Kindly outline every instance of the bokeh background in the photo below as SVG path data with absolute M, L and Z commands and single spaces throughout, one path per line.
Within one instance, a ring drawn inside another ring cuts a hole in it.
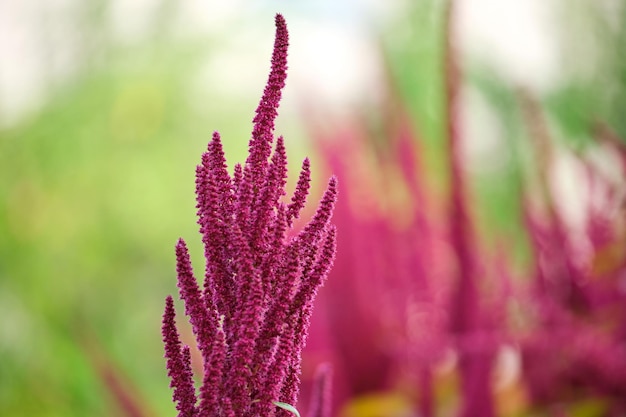
M 618 0 L 456 0 L 450 17 L 444 0 L 232 1 L 0 0 L 0 416 L 166 416 L 175 413 L 164 365 L 159 323 L 166 294 L 176 293 L 173 246 L 180 235 L 190 243 L 196 270 L 202 268 L 202 252 L 195 222 L 194 169 L 214 129 L 221 133 L 230 165 L 245 158 L 253 114 L 267 76 L 273 38 L 273 15 L 280 11 L 287 19 L 291 38 L 289 76 L 276 129 L 285 136 L 290 161 L 296 167 L 305 155 L 311 155 L 314 179 L 313 202 L 330 172 L 343 166 L 351 179 L 342 180 L 341 198 L 350 203 L 351 212 L 337 220 L 363 231 L 363 238 L 381 237 L 358 222 L 376 210 L 397 231 L 410 226 L 394 209 L 416 206 L 410 185 L 399 191 L 388 183 L 404 184 L 391 156 L 393 126 L 408 125 L 410 143 L 418 147 L 420 188 L 430 201 L 427 225 L 445 229 L 449 173 L 447 55 L 452 50 L 461 70 L 457 110 L 464 181 L 473 199 L 468 204 L 485 263 L 504 262 L 514 287 L 531 281 L 534 256 L 524 217 L 524 192 L 546 179 L 540 174 L 528 185 L 526 173 L 546 173 L 537 155 L 545 153 L 546 141 L 537 143 L 537 123 L 548 128 L 554 163 L 548 169 L 558 210 L 577 234 L 576 242 L 590 244 L 577 225 L 589 217 L 585 207 L 594 197 L 584 181 L 582 154 L 598 167 L 613 193 L 608 206 L 618 219 L 624 216 L 617 208 L 624 190 L 619 151 L 603 149 L 597 137 L 609 137 L 613 147 L 626 135 L 624 114 L 626 61 L 624 56 L 626 5 Z M 415 400 L 401 384 L 390 383 L 354 388 L 349 378 L 388 359 L 365 355 L 358 371 L 338 362 L 335 413 L 359 417 L 427 414 L 411 406 Z M 613 397 L 598 394 L 580 404 L 566 395 L 536 406 L 531 393 L 515 388 L 497 415 L 551 415 L 555 403 L 565 415 L 613 415 Z M 335 321 L 330 284 L 323 290 L 304 363 L 305 383 L 320 360 L 342 360 L 331 326 Z M 354 255 L 338 262 L 345 272 L 329 279 L 359 280 L 358 287 L 399 289 L 399 282 L 367 281 L 358 256 L 372 256 L 371 250 L 340 241 L 338 251 Z M 620 298 L 626 290 L 622 246 L 613 245 L 609 254 L 586 250 L 589 263 L 619 269 L 612 291 Z M 386 330 L 395 315 L 352 287 L 342 305 L 343 311 L 359 311 L 351 298 L 365 297 L 375 308 L 355 316 L 355 329 L 386 316 Z M 457 415 L 464 392 L 442 377 L 442 392 L 433 403 L 441 415 Z M 521 380 L 521 342 L 509 334 L 495 350 L 506 344 L 504 369 Z M 428 267 L 445 276 L 452 244 L 441 238 L 442 253 Z M 354 350 L 361 351 L 361 340 L 392 340 L 395 333 L 381 332 L 361 339 L 355 334 Z M 411 266 L 376 252 L 407 275 Z M 432 357 L 433 366 L 453 368 L 446 358 Z M 418 320 L 410 322 L 439 333 L 446 332 Z M 513 302 L 503 310 L 523 317 Z M 385 395 L 366 396 L 369 388 Z M 625 318 L 613 326 L 626 329 Z M 621 233 L 610 242 L 624 243 Z

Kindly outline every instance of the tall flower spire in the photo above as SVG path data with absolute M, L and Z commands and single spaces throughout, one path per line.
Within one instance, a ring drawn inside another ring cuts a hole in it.
M 337 233 L 330 222 L 337 194 L 337 180 L 332 176 L 315 215 L 308 225 L 291 239 L 287 234 L 305 204 L 310 182 L 310 162 L 304 159 L 295 192 L 289 203 L 283 202 L 287 175 L 287 159 L 283 137 L 276 138 L 273 152 L 275 119 L 286 78 L 288 35 L 285 19 L 279 13 L 276 17 L 276 37 L 269 78 L 254 118 L 248 158 L 243 166 L 236 164 L 232 178 L 228 172 L 220 136 L 216 131 L 196 171 L 197 213 L 206 261 L 203 288 L 199 286 L 194 274 L 185 242 L 181 238 L 176 246 L 178 286 L 203 362 L 202 384 L 197 397 L 191 372 L 189 347 L 181 345 L 174 319 L 174 305 L 171 297 L 167 298 L 162 330 L 168 371 L 180 416 L 197 417 L 271 416 L 288 413 L 284 404 L 295 404 L 298 396 L 301 353 L 305 343 L 313 303 L 318 289 L 324 282 L 334 259 Z

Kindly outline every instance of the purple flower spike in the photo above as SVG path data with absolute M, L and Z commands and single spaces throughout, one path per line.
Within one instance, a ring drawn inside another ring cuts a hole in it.
M 168 375 L 171 379 L 170 387 L 174 389 L 173 399 L 177 403 L 176 407 L 179 411 L 178 417 L 192 417 L 197 415 L 196 402 L 196 397 L 191 368 L 189 348 L 186 346 L 181 349 L 181 344 L 178 332 L 175 323 L 175 312 L 173 298 L 169 295 L 166 299 L 166 305 L 162 325 L 162 334 L 165 347 L 165 355 L 167 362 Z
M 239 201 L 242 212 L 245 215 L 247 210 L 255 197 L 255 186 L 259 186 L 268 168 L 268 159 L 271 153 L 271 144 L 273 140 L 274 122 L 278 114 L 278 107 L 282 95 L 281 91 L 285 85 L 287 65 L 288 34 L 285 19 L 278 13 L 275 18 L 276 32 L 271 69 L 264 92 L 256 111 L 256 115 L 253 121 L 254 125 L 251 139 L 249 143 L 249 154 L 243 172 Z M 242 221 L 248 220 L 244 215 Z
M 276 406 L 276 402 L 296 405 L 299 389 L 301 351 L 305 343 L 313 303 L 318 289 L 324 282 L 334 260 L 337 233 L 330 221 L 337 196 L 337 180 L 331 178 L 315 215 L 300 233 L 291 238 L 289 232 L 305 204 L 310 182 L 310 162 L 305 158 L 293 198 L 289 203 L 283 201 L 287 177 L 287 157 L 283 137 L 278 137 L 272 154 L 274 123 L 286 77 L 288 34 L 283 16 L 276 15 L 276 38 L 269 79 L 254 119 L 254 126 L 245 165 L 235 165 L 232 177 L 228 173 L 220 136 L 216 131 L 196 171 L 197 212 L 206 263 L 203 289 L 194 276 L 186 244 L 181 238 L 176 246 L 178 286 L 203 362 L 203 374 L 198 406 L 191 371 L 189 348 L 182 349 L 174 321 L 173 298 L 167 297 L 163 328 L 168 371 L 180 416 L 215 417 L 288 416 L 289 412 Z
M 201 293 L 193 273 L 187 249 L 184 240 L 180 239 L 176 246 L 178 285 L 181 299 L 185 301 L 185 312 L 189 318 L 198 341 L 198 346 L 201 351 L 210 351 L 211 347 L 211 340 L 213 339 L 216 328 L 216 320 L 212 320 L 213 311 L 205 308 Z
M 298 218 L 301 210 L 304 206 L 310 185 L 310 163 L 308 158 L 305 158 L 303 162 L 301 171 L 292 200 L 288 207 L 287 222 L 291 226 L 293 220 Z
M 276 34 L 270 75 L 262 97 L 256 111 L 256 115 L 253 121 L 254 127 L 251 140 L 249 145 L 250 149 L 250 154 L 248 161 L 252 163 L 253 167 L 257 164 L 265 164 L 270 153 L 270 145 L 274 128 L 274 121 L 278 114 L 278 108 L 287 75 L 287 64 L 288 34 L 285 20 L 282 15 L 277 14 L 275 19 L 276 29 Z
M 332 365 L 325 363 L 318 366 L 316 370 L 313 382 L 313 386 L 309 408 L 307 415 L 307 417 L 331 417 L 331 399 Z

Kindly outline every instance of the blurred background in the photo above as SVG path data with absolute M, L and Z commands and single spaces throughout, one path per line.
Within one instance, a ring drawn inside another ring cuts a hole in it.
M 276 130 L 285 137 L 293 174 L 305 155 L 311 156 L 314 188 L 311 207 L 331 171 L 338 174 L 342 187 L 336 220 L 340 238 L 336 266 L 320 296 L 305 355 L 303 401 L 307 401 L 307 383 L 319 362 L 330 361 L 335 368 L 334 414 L 348 417 L 488 415 L 626 416 L 626 301 L 626 269 L 623 215 L 626 121 L 622 110 L 626 101 L 626 3 L 618 0 L 444 0 L 236 1 L 225 2 L 157 0 L 0 0 L 0 416 L 166 416 L 174 413 L 159 329 L 165 296 L 176 292 L 173 246 L 180 236 L 189 242 L 197 271 L 203 266 L 195 215 L 194 169 L 214 129 L 221 133 L 230 167 L 245 158 L 253 114 L 268 74 L 276 11 L 284 14 L 290 29 L 289 74 Z

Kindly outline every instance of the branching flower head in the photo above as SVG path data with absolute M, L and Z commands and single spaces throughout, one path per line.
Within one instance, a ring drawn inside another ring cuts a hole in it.
M 248 156 L 244 165 L 235 165 L 232 177 L 228 172 L 219 133 L 215 132 L 196 174 L 197 214 L 204 245 L 206 268 L 202 289 L 195 278 L 185 242 L 181 238 L 176 246 L 178 285 L 203 361 L 202 384 L 197 394 L 192 375 L 189 348 L 182 345 L 175 324 L 175 312 L 172 297 L 167 298 L 162 330 L 168 371 L 180 416 L 267 416 L 289 412 L 275 404 L 295 404 L 298 396 L 301 354 L 305 342 L 314 298 L 319 287 L 323 284 L 334 258 L 336 233 L 330 222 L 337 193 L 337 183 L 334 177 L 330 179 L 317 211 L 307 226 L 292 238 L 287 238 L 287 233 L 304 206 L 310 183 L 309 161 L 305 159 L 291 202 L 283 202 L 287 173 L 287 160 L 283 137 L 274 138 L 274 123 L 286 77 L 288 34 L 284 18 L 277 14 L 275 41 L 270 75 L 255 116 Z

